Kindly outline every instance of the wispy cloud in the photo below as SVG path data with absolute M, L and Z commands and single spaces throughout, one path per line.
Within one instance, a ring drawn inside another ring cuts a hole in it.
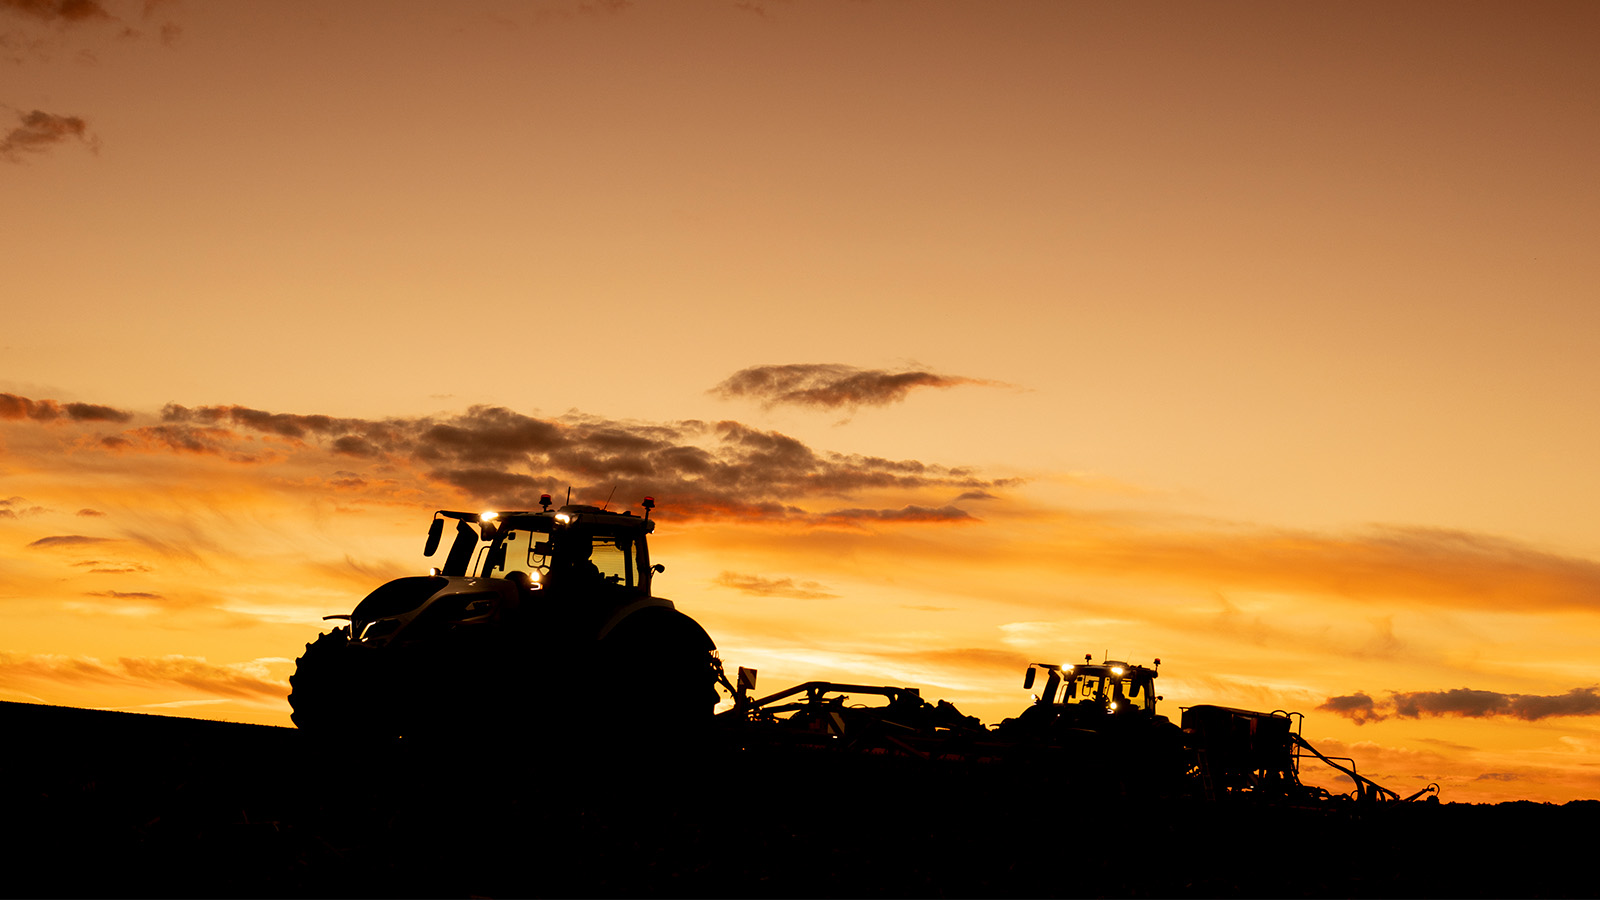
M 923 370 L 900 371 L 866 370 L 846 365 L 817 363 L 812 364 L 763 365 L 742 369 L 711 389 L 710 393 L 727 399 L 746 398 L 757 400 L 765 407 L 784 405 L 822 409 L 855 409 L 865 406 L 883 406 L 903 401 L 912 390 L 932 388 L 949 388 L 967 385 L 999 386 L 997 382 L 962 376 L 945 375 Z
M 265 668 L 260 662 L 226 665 L 210 664 L 205 658 L 179 655 L 156 657 L 123 657 L 108 663 L 92 657 L 23 654 L 0 651 L 0 683 L 13 683 L 20 680 L 55 682 L 67 684 L 96 683 L 169 687 L 177 685 L 219 696 L 280 698 L 286 694 L 286 685 L 267 676 Z
M 1228 587 L 1325 595 L 1358 602 L 1383 603 L 1401 596 L 1415 602 L 1453 608 L 1503 609 L 1512 604 L 1522 609 L 1600 611 L 1600 562 L 1546 552 L 1509 539 L 1457 530 L 1387 526 L 1347 535 L 1282 530 L 1250 529 L 1216 523 L 1207 530 L 1177 531 L 1158 522 L 1092 522 L 1072 548 L 1072 565 L 1079 570 L 1145 573 L 1148 577 L 1221 589 Z
M 71 535 L 55 535 L 36 539 L 28 544 L 28 548 L 47 549 L 96 545 L 112 541 L 116 539 L 73 534 Z
M 812 581 L 800 581 L 791 577 L 773 578 L 724 571 L 712 581 L 713 585 L 733 589 L 749 595 L 802 600 L 832 598 L 839 595 L 827 589 L 825 585 Z

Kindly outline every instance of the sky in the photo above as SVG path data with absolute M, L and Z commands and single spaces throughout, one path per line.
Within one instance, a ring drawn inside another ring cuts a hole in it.
M 288 725 L 287 678 L 306 642 L 384 580 L 424 570 L 421 543 L 433 509 L 531 508 L 541 492 L 627 509 L 655 497 L 657 590 L 707 627 L 727 664 L 760 670 L 759 694 L 817 679 L 911 686 L 993 724 L 1024 709 L 1027 663 L 1110 657 L 1160 667 L 1164 712 L 1202 703 L 1301 712 L 1307 739 L 1403 794 L 1437 781 L 1447 801 L 1600 798 L 1600 527 L 1596 527 L 1600 309 L 1600 176 L 1600 6 L 1586 2 L 1487 3 L 643 2 L 0 0 L 0 209 L 6 325 L 0 345 L 0 699 Z

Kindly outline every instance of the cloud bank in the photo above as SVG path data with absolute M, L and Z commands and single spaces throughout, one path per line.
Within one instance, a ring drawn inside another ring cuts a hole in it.
M 575 502 L 604 503 L 609 496 L 630 504 L 646 494 L 671 499 L 661 513 L 682 518 L 732 517 L 854 527 L 870 523 L 962 523 L 976 520 L 958 505 L 906 502 L 939 496 L 988 496 L 1017 480 L 984 478 L 970 469 L 818 450 L 791 436 L 730 421 L 637 422 L 577 414 L 547 419 L 493 406 L 474 406 L 456 415 L 374 419 L 265 411 L 241 405 L 188 407 L 169 403 L 155 418 L 100 405 L 39 400 L 0 394 L 0 418 L 18 422 L 116 426 L 80 436 L 74 449 L 118 454 L 131 466 L 136 458 L 208 457 L 242 466 L 323 466 L 333 474 L 319 478 L 320 487 L 381 499 L 398 491 L 457 494 L 463 502 L 503 508 L 530 508 L 542 492 L 560 496 L 571 486 Z M 897 495 L 901 505 L 885 508 L 846 504 L 863 496 Z
M 1600 691 L 1593 687 L 1582 687 L 1557 695 L 1511 694 L 1465 688 L 1437 691 L 1391 692 L 1386 700 L 1377 700 L 1363 692 L 1331 698 L 1316 708 L 1349 718 L 1358 725 L 1394 717 L 1408 719 L 1447 716 L 1470 718 L 1505 717 L 1531 722 L 1551 717 L 1600 715 Z

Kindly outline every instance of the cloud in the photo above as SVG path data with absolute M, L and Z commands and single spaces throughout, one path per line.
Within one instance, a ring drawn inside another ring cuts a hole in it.
M 882 406 L 903 401 L 912 390 L 922 388 L 948 388 L 966 385 L 997 386 L 996 382 L 960 376 L 948 376 L 926 371 L 891 372 L 882 370 L 865 370 L 841 364 L 791 364 L 756 366 L 740 370 L 708 391 L 725 399 L 754 398 L 768 408 L 779 404 L 822 409 L 854 409 L 864 406 Z
M 98 153 L 99 141 L 89 130 L 84 119 L 74 116 L 63 116 L 35 110 L 18 116 L 20 124 L 15 127 L 0 140 L 0 159 L 15 163 L 23 162 L 24 154 L 43 152 L 57 145 L 75 140 L 86 145 L 93 152 Z
M 176 452 L 222 456 L 226 448 L 231 445 L 236 435 L 225 428 L 201 426 L 164 424 L 136 428 L 114 435 L 103 437 L 100 443 L 109 449 L 120 450 L 135 447 L 147 448 L 155 446 L 163 446 Z
M 1073 566 L 1080 570 L 1134 572 L 1215 589 L 1228 587 L 1331 595 L 1358 601 L 1379 602 L 1396 598 L 1453 608 L 1504 609 L 1509 603 L 1526 610 L 1569 609 L 1600 612 L 1600 562 L 1557 555 L 1494 536 L 1436 528 L 1381 527 L 1364 534 L 1344 536 L 1285 530 L 1226 529 L 1215 523 L 1205 531 L 1182 533 L 1146 526 L 1109 522 L 1074 545 Z
M 124 657 L 110 664 L 95 658 L 48 655 L 31 655 L 0 651 L 0 683 L 12 683 L 22 679 L 73 684 L 115 684 L 166 687 L 178 685 L 220 696 L 282 698 L 288 692 L 285 683 L 264 677 L 265 668 L 257 663 L 222 665 L 209 663 L 205 658 L 176 655 L 160 657 Z
M 1409 718 L 1452 716 L 1466 718 L 1507 717 L 1529 722 L 1551 717 L 1587 716 L 1600 715 L 1600 691 L 1593 687 L 1575 688 L 1561 695 L 1526 695 L 1462 688 L 1440 691 L 1390 692 L 1389 699 L 1380 703 L 1364 693 L 1330 698 L 1317 709 L 1349 718 L 1358 724 L 1394 717 Z
M 915 492 L 927 489 L 982 491 L 1016 482 L 982 478 L 970 471 L 919 462 L 820 452 L 790 436 L 729 421 L 637 422 L 574 414 L 560 419 L 536 418 L 501 407 L 475 406 L 456 416 L 369 420 L 265 412 L 240 406 L 186 407 L 173 404 L 162 409 L 162 422 L 100 437 L 101 446 L 118 451 L 234 454 L 243 461 L 260 461 L 244 444 L 252 432 L 286 440 L 285 452 L 314 444 L 334 454 L 409 466 L 436 483 L 452 486 L 484 505 L 506 507 L 528 505 L 541 493 L 557 494 L 570 485 L 581 503 L 649 495 L 671 497 L 670 514 L 688 518 L 727 517 L 824 521 L 850 517 L 886 522 L 971 520 L 970 514 L 951 506 L 940 508 L 911 505 L 895 510 L 839 510 L 819 516 L 806 512 L 799 502 L 818 497 L 848 497 L 863 491 Z
M 1364 724 L 1370 721 L 1380 721 L 1387 716 L 1375 711 L 1375 701 L 1367 694 L 1359 692 L 1348 696 L 1332 697 L 1316 708 L 1320 711 L 1326 711 L 1349 718 L 1358 724 Z
M 23 497 L 17 496 L 0 500 L 0 518 L 15 518 L 36 515 L 48 512 L 46 508 L 36 505 L 24 508 L 20 505 L 26 502 Z
M 126 592 L 114 591 L 101 591 L 87 592 L 87 595 L 109 599 L 126 600 L 140 600 L 165 601 L 165 596 L 158 593 L 148 592 Z
M 89 569 L 89 574 L 124 574 L 143 573 L 151 571 L 151 567 L 140 563 L 104 560 L 95 559 L 69 563 L 72 567 Z
M 113 541 L 113 539 L 72 534 L 74 535 L 63 535 L 49 536 L 35 540 L 26 546 L 41 549 L 50 548 L 93 545 Z
M 831 511 L 823 514 L 823 518 L 838 520 L 866 520 L 912 522 L 935 522 L 978 521 L 965 511 L 954 506 L 936 508 L 909 505 L 899 509 L 844 509 Z
M 27 419 L 43 422 L 49 422 L 64 419 L 76 422 L 127 422 L 134 416 L 130 413 L 107 406 L 82 403 L 59 403 L 53 400 L 35 400 L 8 393 L 0 393 L 0 420 L 18 420 Z
M 988 648 L 950 648 L 925 650 L 903 651 L 883 654 L 892 658 L 915 661 L 929 665 L 1014 673 L 1019 679 L 1030 663 L 1030 658 L 1023 654 L 1008 650 Z
M 98 0 L 0 0 L 0 9 L 45 21 L 69 23 L 114 19 Z
M 820 599 L 833 598 L 839 595 L 825 589 L 825 585 L 811 581 L 798 581 L 793 578 L 768 578 L 725 571 L 712 580 L 714 585 L 730 588 L 755 596 L 778 597 L 793 599 Z

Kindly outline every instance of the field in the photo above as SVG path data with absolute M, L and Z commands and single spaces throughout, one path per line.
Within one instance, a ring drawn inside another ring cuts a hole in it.
M 9 883 L 41 896 L 1339 896 L 1594 896 L 1588 846 L 1600 822 L 1600 803 L 1413 804 L 1362 817 L 1181 802 L 1137 802 L 1121 797 L 1061 797 L 1033 788 L 1025 777 L 896 767 L 810 765 L 726 755 L 685 760 L 566 739 L 529 740 L 496 747 L 395 748 L 357 758 L 290 729 L 0 702 Z

